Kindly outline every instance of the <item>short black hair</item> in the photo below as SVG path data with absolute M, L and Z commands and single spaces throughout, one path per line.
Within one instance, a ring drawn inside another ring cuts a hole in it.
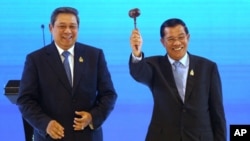
M 188 28 L 187 28 L 185 23 L 180 19 L 176 18 L 173 18 L 169 19 L 163 22 L 160 28 L 160 35 L 162 39 L 165 35 L 164 30 L 166 27 L 174 27 L 178 25 L 182 25 L 183 26 L 186 33 L 187 34 L 189 34 Z
M 57 8 L 53 11 L 51 15 L 50 24 L 54 25 L 55 22 L 58 15 L 62 13 L 67 13 L 75 15 L 75 18 L 76 16 L 78 27 L 80 23 L 80 21 L 78 15 L 78 10 L 72 7 L 59 7 Z

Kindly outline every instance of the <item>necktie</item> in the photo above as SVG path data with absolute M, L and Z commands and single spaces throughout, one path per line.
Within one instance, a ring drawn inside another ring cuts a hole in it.
M 184 80 L 183 81 L 184 75 L 184 70 L 183 72 L 184 68 L 183 70 L 182 65 L 180 62 L 177 61 L 173 63 L 174 67 L 174 71 L 173 72 L 176 85 L 180 96 L 183 102 L 184 102 L 185 95 Z
M 69 81 L 72 87 L 72 80 L 70 67 L 69 62 L 68 56 L 71 54 L 67 51 L 65 51 L 61 54 L 65 57 L 64 58 L 63 64 L 67 75 Z

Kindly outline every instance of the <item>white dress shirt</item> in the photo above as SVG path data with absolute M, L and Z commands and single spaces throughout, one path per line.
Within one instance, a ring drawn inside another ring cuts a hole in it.
M 69 63 L 71 72 L 72 83 L 73 85 L 73 79 L 74 73 L 73 72 L 74 68 L 73 70 L 74 66 L 74 45 L 67 50 L 70 54 L 68 58 L 69 59 Z M 64 58 L 62 54 L 65 50 L 62 49 L 55 43 L 56 46 L 61 58 L 62 62 L 64 61 Z

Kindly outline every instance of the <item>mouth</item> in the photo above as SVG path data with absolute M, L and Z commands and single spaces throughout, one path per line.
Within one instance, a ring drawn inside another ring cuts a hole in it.
M 172 48 L 172 50 L 177 51 L 181 51 L 179 50 L 183 49 L 183 47 L 179 47 L 175 48 Z
M 72 35 L 68 35 L 70 36 L 62 36 L 62 38 L 68 40 L 72 39 Z

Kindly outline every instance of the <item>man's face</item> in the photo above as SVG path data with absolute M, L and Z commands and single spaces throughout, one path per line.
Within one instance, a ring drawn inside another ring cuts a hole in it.
M 55 25 L 51 25 L 50 23 L 50 32 L 52 33 L 54 40 L 58 46 L 59 45 L 63 50 L 66 50 L 73 46 L 75 43 L 77 39 L 78 33 L 78 25 L 76 17 L 72 14 L 60 13 L 62 14 L 58 14 L 58 15 L 54 24 Z
M 161 41 L 166 50 L 171 58 L 175 60 L 179 60 L 184 56 L 187 51 L 189 39 L 190 35 L 185 33 L 184 27 L 182 25 L 178 25 L 174 27 L 166 27 L 164 30 L 165 35 L 162 39 L 161 37 Z

